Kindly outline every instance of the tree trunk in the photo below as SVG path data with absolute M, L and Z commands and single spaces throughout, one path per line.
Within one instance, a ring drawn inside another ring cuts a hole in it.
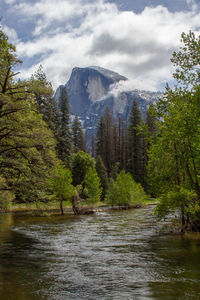
M 78 215 L 82 213 L 81 212 L 79 205 L 79 195 L 77 194 L 75 195 L 73 195 L 72 198 L 72 206 L 74 214 Z
M 185 218 L 184 209 L 182 205 L 181 210 L 181 221 L 182 225 L 181 232 L 183 235 L 185 232 Z
M 63 200 L 60 200 L 60 207 L 61 215 L 64 215 L 63 202 Z

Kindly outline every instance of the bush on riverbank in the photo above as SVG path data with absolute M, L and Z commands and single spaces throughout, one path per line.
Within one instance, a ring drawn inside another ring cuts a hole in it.
M 125 173 L 124 169 L 117 176 L 116 180 L 111 180 L 106 195 L 106 203 L 109 205 L 114 206 L 116 205 L 120 207 L 127 207 L 131 205 L 137 205 L 142 204 L 142 203 L 147 196 L 146 195 L 141 185 L 136 183 L 132 177 L 129 173 Z

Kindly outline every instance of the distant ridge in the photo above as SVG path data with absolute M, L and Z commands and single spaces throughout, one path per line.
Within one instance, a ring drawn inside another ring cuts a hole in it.
M 90 137 L 96 130 L 97 123 L 107 106 L 109 106 L 114 118 L 122 117 L 126 121 L 128 120 L 131 107 L 134 99 L 137 101 L 144 119 L 150 103 L 155 103 L 162 95 L 162 93 L 158 92 L 141 91 L 136 89 L 129 91 L 124 90 L 114 95 L 111 90 L 119 82 L 128 80 L 127 78 L 113 71 L 97 66 L 88 66 L 90 67 L 81 68 L 77 67 L 73 68 L 70 78 L 66 84 L 58 87 L 55 94 L 55 98 L 59 103 L 60 93 L 62 89 L 67 89 L 71 106 L 71 110 L 73 115 L 77 114 L 83 122 L 83 126 L 87 131 Z

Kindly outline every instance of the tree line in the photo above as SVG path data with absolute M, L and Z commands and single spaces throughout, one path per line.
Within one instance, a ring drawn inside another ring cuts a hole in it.
M 54 92 L 41 66 L 28 80 L 15 79 L 17 74 L 15 72 L 16 66 L 22 62 L 17 58 L 15 48 L 8 40 L 7 36 L 0 29 L 0 210 L 8 209 L 12 203 L 49 203 L 53 201 L 59 201 L 62 215 L 64 212 L 63 204 L 67 201 L 72 201 L 73 196 L 77 196 L 78 200 L 86 204 L 94 205 L 94 203 L 104 199 L 106 189 L 102 192 L 103 187 L 97 172 L 98 167 L 101 174 L 105 167 L 86 152 L 86 148 L 84 135 L 81 123 L 77 115 L 72 122 L 71 118 L 68 95 L 66 91 L 62 90 L 58 104 L 54 98 Z M 108 183 L 105 177 L 106 187 L 108 187 Z
M 97 133 L 93 143 L 93 158 L 86 150 L 84 135 L 80 121 L 77 116 L 71 121 L 69 103 L 67 92 L 63 90 L 58 104 L 55 100 L 52 87 L 41 67 L 29 80 L 16 80 L 15 66 L 21 62 L 16 55 L 15 48 L 0 28 L 0 209 L 7 209 L 12 203 L 43 202 L 59 201 L 61 213 L 64 213 L 63 205 L 66 200 L 72 203 L 83 203 L 93 205 L 100 200 L 104 201 L 110 205 L 126 206 L 140 202 L 145 198 L 145 192 L 153 197 L 157 197 L 160 201 L 156 210 L 158 217 L 162 218 L 173 212 L 179 212 L 182 232 L 188 229 L 200 231 L 200 84 L 200 37 L 196 38 L 194 32 L 183 33 L 181 40 L 183 45 L 178 52 L 174 52 L 172 62 L 176 68 L 174 75 L 175 87 L 171 88 L 167 85 L 163 98 L 158 101 L 156 105 L 151 104 L 145 120 L 143 120 L 136 100 L 134 100 L 127 125 L 121 118 L 114 120 L 110 111 L 106 109 L 98 124 Z
M 156 133 L 156 118 L 150 114 L 153 106 L 151 103 L 147 112 L 145 120 L 142 119 L 142 115 L 137 102 L 135 98 L 130 112 L 128 123 L 120 117 L 116 120 L 113 119 L 110 109 L 106 108 L 98 123 L 96 136 L 94 140 L 95 154 L 97 159 L 101 158 L 106 170 L 108 178 L 115 176 L 115 173 L 118 173 L 123 170 L 130 173 L 135 181 L 139 183 L 147 190 L 147 172 L 148 150 L 150 146 L 150 141 Z
M 189 230 L 200 231 L 200 37 L 196 37 L 194 33 L 190 31 L 188 34 L 182 32 L 181 39 L 182 45 L 178 51 L 173 53 L 171 61 L 175 67 L 174 78 L 175 85 L 172 89 L 167 85 L 163 97 L 156 104 L 151 106 L 145 121 L 141 121 L 141 114 L 138 109 L 136 100 L 134 101 L 127 128 L 121 119 L 118 120 L 118 124 L 114 124 L 108 109 L 99 123 L 96 140 L 96 153 L 100 155 L 107 170 L 108 177 L 116 170 L 116 162 L 119 169 L 128 171 L 136 181 L 142 184 L 148 194 L 159 199 L 159 204 L 156 209 L 157 217 L 162 218 L 167 215 L 175 212 L 179 214 L 181 222 L 181 231 Z

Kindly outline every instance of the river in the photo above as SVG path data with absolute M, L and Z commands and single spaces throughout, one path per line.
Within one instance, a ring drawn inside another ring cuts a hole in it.
M 157 223 L 153 214 L 153 206 L 140 209 L 123 211 L 104 212 L 86 216 L 40 217 L 23 216 L 8 214 L 0 215 L 0 300 L 38 300 L 42 299 L 55 300 L 80 300 L 84 299 L 91 300 L 111 299 L 118 300 L 133 299 L 137 300 L 156 299 L 166 300 L 181 299 L 200 299 L 200 240 L 199 236 L 186 237 L 163 234 L 161 230 L 163 223 Z

